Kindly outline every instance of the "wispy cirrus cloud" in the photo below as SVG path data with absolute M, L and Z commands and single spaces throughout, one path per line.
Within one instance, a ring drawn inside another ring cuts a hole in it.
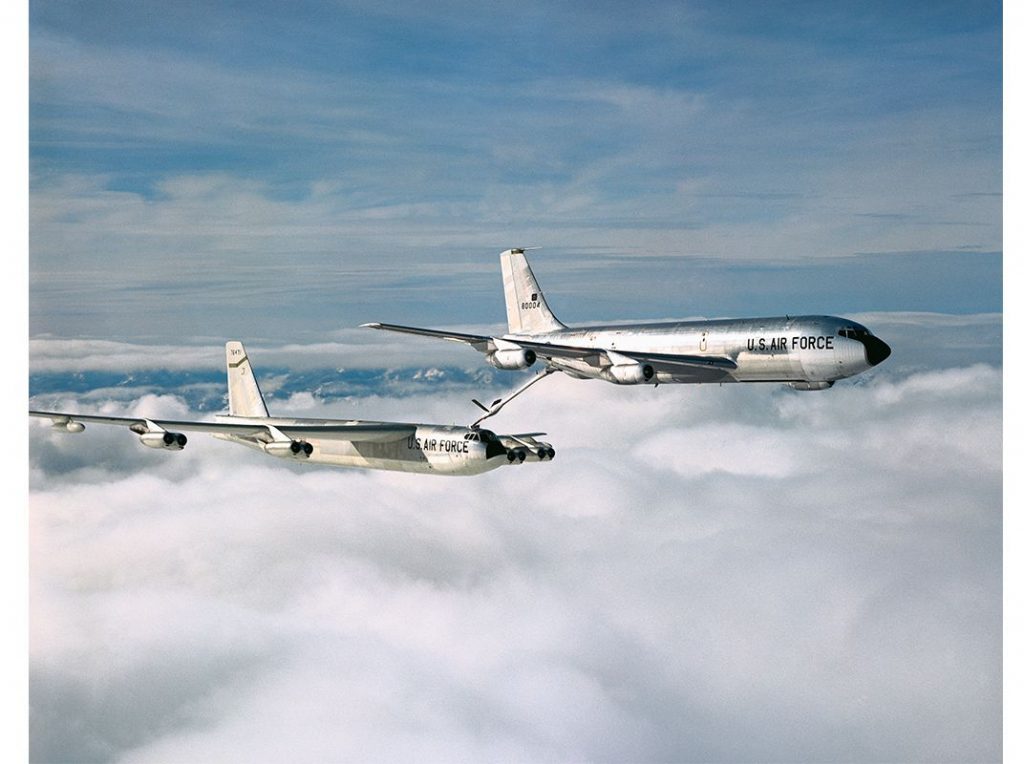
M 992 8 L 974 5 L 970 14 L 896 7 L 863 14 L 822 8 L 796 14 L 745 4 L 726 13 L 712 6 L 648 3 L 631 13 L 540 4 L 515 16 L 454 3 L 425 15 L 404 7 L 300 6 L 285 15 L 271 5 L 224 8 L 113 3 L 97 14 L 36 4 L 32 23 L 32 333 L 110 332 L 114 312 L 136 316 L 140 293 L 157 302 L 187 301 L 199 315 L 219 310 L 210 286 L 233 285 L 238 296 L 253 290 L 252 312 L 269 302 L 303 304 L 321 332 L 329 310 L 326 300 L 309 300 L 309 285 L 324 272 L 376 269 L 331 298 L 358 301 L 369 288 L 380 303 L 406 275 L 432 287 L 431 275 L 476 269 L 479 259 L 512 245 L 544 245 L 563 252 L 613 251 L 626 257 L 703 257 L 730 271 L 738 264 L 844 258 L 871 251 L 895 258 L 906 252 L 999 252 L 1001 248 L 1001 95 Z M 871 308 L 953 310 L 947 294 L 909 283 L 910 306 L 891 301 Z M 416 298 L 419 314 L 430 311 L 432 292 Z M 628 267 L 611 274 L 621 283 L 633 282 Z M 638 283 L 630 291 L 639 300 L 653 287 Z M 791 296 L 807 289 L 797 278 Z M 459 322 L 478 320 L 459 310 Z

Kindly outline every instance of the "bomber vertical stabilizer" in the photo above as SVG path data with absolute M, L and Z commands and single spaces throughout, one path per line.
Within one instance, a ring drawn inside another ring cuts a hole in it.
M 229 411 L 232 416 L 253 417 L 268 417 L 269 414 L 245 350 L 241 342 L 230 341 L 226 343 L 226 355 L 229 401 Z

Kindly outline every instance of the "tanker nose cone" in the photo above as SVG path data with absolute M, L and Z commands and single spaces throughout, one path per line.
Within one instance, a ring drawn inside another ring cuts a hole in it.
M 861 338 L 864 343 L 867 361 L 872 366 L 877 366 L 891 355 L 891 348 L 882 340 L 872 335 Z

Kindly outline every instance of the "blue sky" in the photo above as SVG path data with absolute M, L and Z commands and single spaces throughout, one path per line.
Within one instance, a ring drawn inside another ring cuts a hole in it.
M 244 333 L 270 339 L 305 339 L 370 320 L 422 321 L 436 325 L 498 322 L 502 317 L 496 253 L 511 245 L 539 245 L 535 267 L 560 316 L 567 321 L 773 313 L 923 310 L 956 313 L 1001 311 L 1001 30 L 999 4 L 869 3 L 843 9 L 832 4 L 684 3 L 517 5 L 514 13 L 473 3 L 413 4 L 40 3 L 31 6 L 31 335 L 161 339 Z

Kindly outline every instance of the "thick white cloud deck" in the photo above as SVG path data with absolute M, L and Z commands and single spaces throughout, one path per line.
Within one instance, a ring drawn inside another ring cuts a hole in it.
M 625 389 L 554 378 L 503 416 L 537 418 L 563 447 L 540 483 L 500 472 L 451 487 L 409 476 L 310 472 L 240 464 L 231 446 L 182 453 L 171 463 L 112 436 L 85 456 L 44 428 L 32 428 L 32 750 L 43 760 L 72 756 L 135 760 L 386 759 L 901 759 L 998 759 L 1001 710 L 1001 372 L 979 363 L 884 377 L 814 395 L 755 386 Z M 451 410 L 462 398 L 441 395 L 376 401 L 388 412 Z M 341 402 L 322 406 L 305 398 L 303 405 L 327 415 Z

